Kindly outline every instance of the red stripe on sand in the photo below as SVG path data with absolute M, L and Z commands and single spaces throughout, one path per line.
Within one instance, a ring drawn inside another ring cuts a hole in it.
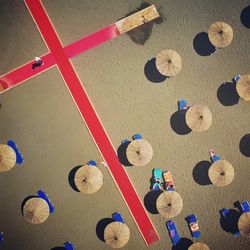
M 98 117 L 91 103 L 89 98 L 76 74 L 72 65 L 64 52 L 63 48 L 41 2 L 37 0 L 25 0 L 26 4 L 30 11 L 49 49 L 53 55 L 56 62 L 67 86 L 80 112 L 83 117 L 96 144 L 108 166 L 112 176 L 118 187 L 127 205 L 130 210 L 141 233 L 147 245 L 149 245 L 160 239 L 153 225 L 128 176 L 124 168 L 120 163 L 118 159 L 115 151 Z
M 83 38 L 64 47 L 64 51 L 68 58 L 72 58 L 84 52 L 120 35 L 115 23 L 102 29 Z M 24 65 L 1 76 L 0 77 L 0 84 L 2 84 L 5 90 L 19 84 L 28 79 L 33 77 L 38 74 L 45 71 L 55 65 L 55 61 L 51 53 L 47 53 L 41 57 L 44 62 L 43 66 L 32 69 L 32 65 L 34 61 L 29 62 Z

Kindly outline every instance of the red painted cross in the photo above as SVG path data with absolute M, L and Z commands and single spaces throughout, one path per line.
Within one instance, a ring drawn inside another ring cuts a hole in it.
M 50 52 L 41 57 L 45 64 L 41 67 L 36 69 L 38 73 L 50 68 L 56 64 L 80 113 L 85 121 L 88 128 L 99 150 L 107 164 L 111 174 L 127 205 L 147 245 L 159 240 L 159 236 L 156 231 L 137 193 L 124 168 L 119 161 L 115 150 L 112 145 L 110 140 L 105 131 L 98 116 L 93 107 L 88 96 L 83 87 L 69 59 L 88 49 L 104 42 L 119 35 L 116 25 L 113 24 L 91 35 L 63 48 L 55 30 L 40 0 L 25 0 L 25 2 Z M 34 72 L 31 68 L 32 62 L 29 63 L 11 72 L 4 75 L 0 78 L 0 83 L 11 87 L 26 80 L 34 75 Z

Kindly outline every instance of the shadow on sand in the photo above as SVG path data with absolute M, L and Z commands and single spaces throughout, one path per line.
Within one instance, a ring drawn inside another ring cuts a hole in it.
M 126 154 L 126 152 L 128 145 L 132 142 L 130 141 L 123 143 L 118 147 L 117 152 L 118 158 L 121 164 L 125 166 L 133 166 L 128 160 Z
M 36 195 L 32 195 L 28 196 L 22 201 L 21 206 L 21 211 L 23 215 L 23 208 L 25 204 L 29 199 L 34 198 L 38 198 L 38 196 Z
M 162 192 L 161 190 L 152 190 L 150 191 L 145 195 L 144 200 L 144 205 L 148 212 L 150 212 L 152 214 L 157 214 L 159 213 L 157 209 L 156 204 L 157 199 Z
M 217 91 L 217 97 L 221 104 L 225 106 L 231 106 L 237 104 L 238 104 L 239 100 L 239 96 L 236 90 L 236 84 L 231 82 L 226 82 L 222 84 L 221 84 Z
M 166 80 L 168 77 L 165 76 L 161 74 L 158 70 L 156 66 L 156 58 L 153 58 L 148 60 L 144 67 L 144 73 L 147 79 L 152 82 L 155 83 L 160 83 Z
M 240 212 L 234 209 L 229 209 L 229 211 L 227 215 L 225 217 L 221 215 L 220 222 L 221 228 L 225 231 L 233 234 L 239 232 L 238 225 L 238 221 L 241 214 Z
M 197 54 L 199 54 L 201 56 L 208 56 L 212 54 L 216 51 L 215 47 L 213 46 L 209 40 L 207 32 L 201 32 L 197 34 L 193 40 L 193 47 Z
M 77 192 L 80 192 L 80 189 L 79 191 L 75 184 L 74 178 L 77 171 L 81 166 L 82 168 L 82 165 L 80 165 L 75 167 L 69 172 L 68 179 L 68 181 L 72 189 Z
M 99 239 L 104 242 L 105 242 L 104 235 L 104 231 L 107 225 L 115 221 L 111 218 L 104 218 L 98 222 L 96 226 L 96 234 Z
M 178 242 L 176 246 L 172 246 L 172 250 L 188 250 L 188 249 L 193 243 L 193 241 L 187 238 L 181 238 L 179 242 Z
M 193 169 L 193 175 L 194 181 L 200 185 L 208 185 L 212 184 L 210 180 L 208 175 L 208 171 L 211 165 L 212 165 L 211 162 L 207 161 L 201 161 L 197 163 Z
M 250 134 L 247 134 L 241 138 L 239 146 L 240 150 L 241 153 L 246 157 L 250 157 Z
M 174 132 L 180 135 L 185 135 L 191 132 L 192 130 L 187 126 L 185 118 L 186 110 L 178 110 L 171 116 L 170 121 L 171 128 L 175 131 Z
M 240 18 L 242 23 L 246 28 L 250 29 L 250 5 L 247 7 L 246 7 L 242 10 Z

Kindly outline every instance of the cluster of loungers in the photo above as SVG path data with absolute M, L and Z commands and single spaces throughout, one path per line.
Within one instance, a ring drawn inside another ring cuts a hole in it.
M 160 190 L 171 191 L 175 191 L 173 178 L 172 175 L 171 171 L 162 171 L 161 169 L 157 168 L 156 167 L 153 171 L 153 174 L 151 186 L 151 190 Z

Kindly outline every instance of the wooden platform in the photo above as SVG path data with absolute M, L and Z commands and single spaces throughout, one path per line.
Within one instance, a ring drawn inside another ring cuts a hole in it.
M 148 7 L 127 17 L 120 20 L 116 22 L 116 25 L 120 33 L 121 34 L 125 33 L 133 29 L 146 23 L 159 17 L 160 16 L 155 6 L 153 5 L 152 5 Z

